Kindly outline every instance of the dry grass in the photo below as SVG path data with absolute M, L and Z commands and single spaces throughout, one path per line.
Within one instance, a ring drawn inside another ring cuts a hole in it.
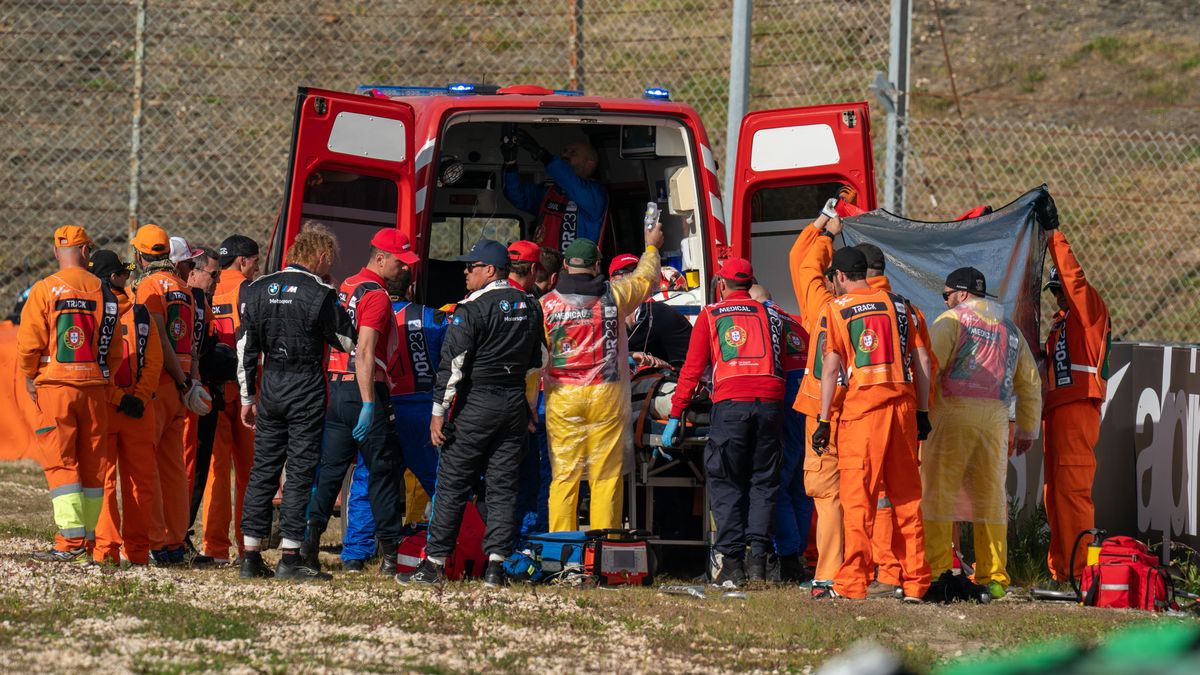
M 814 603 L 796 588 L 752 591 L 747 599 L 695 598 L 663 595 L 652 589 L 582 589 L 517 587 L 490 592 L 477 583 L 455 584 L 443 590 L 406 589 L 372 572 L 354 577 L 339 574 L 327 585 L 302 585 L 238 580 L 236 570 L 141 569 L 127 570 L 40 565 L 27 560 L 27 552 L 45 546 L 51 532 L 49 507 L 40 472 L 32 463 L 2 463 L 0 471 L 0 656 L 10 671 L 139 671 L 143 672 L 341 670 L 448 672 L 475 671 L 647 671 L 808 670 L 863 638 L 872 639 L 902 654 L 906 664 L 920 671 L 946 659 L 1063 636 L 1092 641 L 1117 626 L 1146 616 L 1138 613 L 1041 604 L 1015 599 L 984 606 L 906 606 L 894 601 Z

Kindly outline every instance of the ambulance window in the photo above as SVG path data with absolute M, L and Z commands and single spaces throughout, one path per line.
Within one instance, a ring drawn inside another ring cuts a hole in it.
M 456 216 L 434 215 L 431 223 L 428 256 L 425 266 L 426 281 L 418 286 L 424 294 L 424 303 L 434 307 L 458 301 L 465 296 L 466 290 L 463 263 L 456 261 L 457 257 L 467 252 L 479 238 L 489 238 L 504 244 L 520 239 L 521 221 L 516 218 L 500 217 L 480 218 Z
M 397 205 L 397 188 L 394 181 L 383 178 L 346 172 L 329 170 L 318 170 L 311 173 L 306 181 L 304 204 L 309 205 L 318 205 L 335 209 L 347 209 L 376 212 L 366 217 L 370 220 L 378 220 L 384 213 L 391 216 L 382 220 L 394 224 Z M 330 208 L 318 210 L 328 212 Z
M 788 253 L 798 234 L 819 212 L 827 199 L 836 196 L 843 183 L 829 182 L 804 185 L 794 185 L 760 189 L 751 196 L 751 241 L 752 261 L 758 281 L 774 291 L 774 299 L 785 311 L 798 312 L 798 305 L 790 286 L 790 273 L 788 269 Z
M 473 243 L 482 238 L 492 239 L 506 245 L 510 242 L 520 239 L 521 221 L 514 218 L 479 218 L 448 216 L 435 216 L 435 220 L 431 223 L 431 235 L 429 247 L 429 257 L 433 259 L 452 260 L 469 250 Z
M 343 279 L 355 273 L 362 264 L 371 240 L 380 227 L 395 227 L 397 218 L 398 194 L 396 183 L 389 179 L 349 172 L 322 169 L 310 173 L 305 182 L 304 202 L 302 206 L 302 220 L 316 221 L 329 227 L 337 238 L 342 252 L 335 262 L 331 273 L 335 279 Z
M 805 219 L 812 220 L 821 209 L 827 199 L 836 196 L 843 183 L 831 182 L 760 189 L 751 197 L 752 222 L 766 222 Z

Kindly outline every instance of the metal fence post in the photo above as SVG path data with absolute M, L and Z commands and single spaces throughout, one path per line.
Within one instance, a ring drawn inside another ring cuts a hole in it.
M 907 138 L 904 127 L 907 121 L 907 114 L 910 71 L 912 0 L 891 0 L 890 43 L 888 80 L 892 89 L 893 108 L 888 114 L 886 132 L 887 143 L 884 194 L 884 208 L 896 214 L 903 214 L 905 207 L 904 185 L 905 177 L 905 161 Z
M 752 4 L 750 0 L 734 0 L 732 12 L 730 58 L 730 76 L 728 100 L 727 135 L 725 150 L 725 177 L 723 191 L 726 241 L 729 242 L 732 229 L 732 196 L 740 123 L 747 111 L 747 103 L 749 95 L 749 75 L 752 20 Z
M 584 55 L 583 46 L 584 36 L 583 32 L 584 16 L 584 0 L 571 0 L 573 14 L 570 35 L 570 43 L 571 47 L 570 62 L 569 88 L 575 90 L 584 90 Z
M 141 139 L 141 126 L 144 80 L 144 59 L 146 12 L 146 0 L 137 0 L 136 5 L 135 41 L 133 56 L 134 60 L 131 123 L 131 137 L 129 161 L 130 180 L 129 185 L 129 212 L 128 241 L 132 242 L 139 222 Z

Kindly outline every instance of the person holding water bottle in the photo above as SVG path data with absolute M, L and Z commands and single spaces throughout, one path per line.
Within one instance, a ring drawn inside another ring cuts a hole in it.
M 663 232 L 657 218 L 648 216 L 644 236 L 645 250 L 633 272 L 610 282 L 601 272 L 601 255 L 595 241 L 578 238 L 565 251 L 565 269 L 555 289 L 540 299 L 550 360 L 543 374 L 546 400 L 546 422 L 552 470 L 549 498 L 550 531 L 576 530 L 578 523 L 577 511 L 580 481 L 586 474 L 591 490 L 590 525 L 593 530 L 621 527 L 625 448 L 628 444 L 630 399 L 626 317 L 637 309 L 659 278 Z

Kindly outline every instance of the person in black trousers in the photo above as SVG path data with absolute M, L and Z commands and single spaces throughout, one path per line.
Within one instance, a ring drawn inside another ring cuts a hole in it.
M 287 252 L 288 267 L 255 280 L 242 292 L 242 317 L 237 340 L 238 375 L 242 423 L 256 430 L 254 460 L 244 500 L 242 523 L 244 550 L 240 572 L 241 578 L 270 577 L 285 579 L 329 579 L 329 575 L 303 565 L 299 551 L 305 531 L 305 513 L 318 460 L 325 418 L 327 346 L 346 353 L 354 348 L 356 335 L 349 317 L 337 302 L 336 291 L 322 280 L 329 272 L 338 250 L 337 240 L 325 226 L 308 223 Z M 271 535 L 272 503 L 286 465 L 287 478 L 280 507 L 281 559 L 273 575 L 261 558 L 261 542 Z M 260 353 L 263 357 L 261 391 L 257 383 Z
M 436 584 L 444 581 L 445 560 L 454 550 L 468 496 L 482 473 L 486 478 L 488 506 L 483 547 L 489 558 L 483 581 L 489 586 L 500 586 L 504 580 L 502 562 L 511 552 L 515 538 L 519 465 L 525 453 L 531 422 L 531 400 L 536 391 L 536 378 L 545 361 L 546 350 L 540 305 L 508 280 L 509 256 L 504 245 L 484 238 L 459 260 L 467 263 L 465 274 L 470 295 L 458 305 L 444 341 L 435 391 L 430 431 L 432 443 L 442 449 L 438 468 L 437 492 L 423 561 L 411 575 L 397 574 L 398 583 Z
M 342 282 L 337 300 L 351 318 L 358 335 L 355 350 L 349 354 L 331 354 L 329 361 L 330 398 L 317 483 L 309 508 L 307 533 L 301 551 L 307 568 L 319 569 L 319 544 L 348 470 L 360 454 L 368 472 L 368 495 L 381 555 L 381 573 L 396 574 L 396 546 L 402 534 L 403 456 L 396 433 L 390 397 L 387 367 L 395 355 L 398 329 L 386 285 L 420 262 L 406 235 L 393 228 L 383 228 L 373 237 L 366 267 Z

